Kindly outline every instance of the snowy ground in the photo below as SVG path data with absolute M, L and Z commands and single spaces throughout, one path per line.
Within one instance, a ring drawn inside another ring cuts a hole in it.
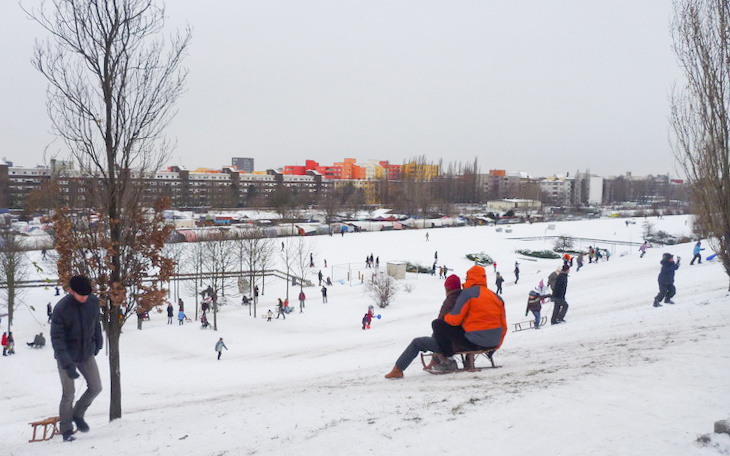
M 712 434 L 710 446 L 699 446 L 696 437 L 713 432 L 713 421 L 730 418 L 730 306 L 726 275 L 717 261 L 690 266 L 692 243 L 651 250 L 640 260 L 636 247 L 613 247 L 611 259 L 570 273 L 567 297 L 570 307 L 565 324 L 509 334 L 495 358 L 500 369 L 436 376 L 423 372 L 417 359 L 399 381 L 383 379 L 411 338 L 426 335 L 444 297 L 439 277 L 407 275 L 413 292 L 402 291 L 368 332 L 361 330 L 361 318 L 370 303 L 358 283 L 333 285 L 329 290 L 329 303 L 322 304 L 318 287 L 308 288 L 306 310 L 272 322 L 249 316 L 249 309 L 236 304 L 223 307 L 219 315 L 219 331 L 201 330 L 198 323 L 166 325 L 166 316 L 155 314 L 140 332 L 131 320 L 122 335 L 123 419 L 108 422 L 108 387 L 90 408 L 86 418 L 92 429 L 74 442 L 27 443 L 32 431 L 28 422 L 56 415 L 61 388 L 50 346 L 38 351 L 24 346 L 40 330 L 48 336 L 44 304 L 58 299 L 51 290 L 29 290 L 13 327 L 18 354 L 0 359 L 0 455 L 207 455 L 478 454 L 615 455 L 697 455 L 730 454 L 730 436 Z M 552 247 L 548 240 L 521 241 L 510 238 L 561 234 L 610 241 L 640 241 L 643 219 L 627 226 L 622 218 L 559 223 L 549 232 L 547 224 L 513 225 L 511 234 L 488 226 L 431 230 L 428 243 L 423 230 L 311 238 L 317 270 L 342 276 L 348 263 L 360 270 L 371 251 L 383 267 L 387 261 L 404 260 L 431 265 L 434 255 L 463 278 L 470 264 L 464 254 L 483 251 L 494 257 L 505 279 L 504 296 L 509 324 L 524 320 L 527 293 L 560 264 L 560 260 L 526 260 L 513 252 L 519 248 L 540 250 Z M 652 308 L 660 257 L 664 250 L 683 257 L 676 278 L 676 305 Z M 685 216 L 649 219 L 656 228 L 674 234 L 690 234 Z M 274 308 L 277 297 L 284 297 L 284 282 L 271 279 L 261 300 L 259 314 Z M 222 336 L 229 349 L 218 362 L 212 346 Z M 109 379 L 107 358 L 100 354 L 98 361 L 106 388 Z M 512 268 L 520 260 L 522 278 L 515 286 Z M 487 279 L 492 289 L 495 277 L 490 267 Z M 549 314 L 553 305 L 547 304 L 542 313 Z M 182 296 L 189 307 L 194 299 Z

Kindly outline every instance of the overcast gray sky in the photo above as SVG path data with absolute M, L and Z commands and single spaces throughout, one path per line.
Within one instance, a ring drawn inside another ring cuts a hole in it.
M 432 160 L 468 162 L 477 157 L 482 171 L 501 169 L 544 175 L 589 169 L 598 175 L 677 173 L 668 138 L 669 94 L 681 76 L 670 46 L 671 1 L 665 0 L 534 0 L 469 1 L 397 0 L 171 0 L 166 3 L 170 26 L 191 24 L 194 37 L 186 63 L 190 71 L 187 90 L 178 103 L 179 112 L 166 134 L 178 143 L 171 162 L 191 168 L 228 166 L 232 156 L 253 157 L 258 170 L 315 160 L 327 164 L 349 157 L 361 162 L 374 159 L 398 163 L 421 154 Z M 25 167 L 44 163 L 43 149 L 54 140 L 45 109 L 45 81 L 29 64 L 35 40 L 42 35 L 39 25 L 27 20 L 15 1 L 0 0 L 0 107 L 0 156 Z M 54 141 L 48 151 L 63 151 L 63 143 Z

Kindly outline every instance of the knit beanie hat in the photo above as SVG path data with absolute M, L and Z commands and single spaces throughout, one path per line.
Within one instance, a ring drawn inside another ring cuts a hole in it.
M 90 281 L 87 277 L 81 275 L 77 275 L 70 278 L 69 285 L 72 291 L 82 296 L 86 296 L 91 295 L 92 289 Z
M 451 291 L 456 290 L 461 288 L 461 283 L 460 279 L 457 275 L 453 274 L 446 279 L 446 280 L 444 285 L 447 290 Z

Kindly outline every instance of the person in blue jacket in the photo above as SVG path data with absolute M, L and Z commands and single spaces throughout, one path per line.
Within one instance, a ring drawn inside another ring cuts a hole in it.
M 217 351 L 218 352 L 217 359 L 220 360 L 223 348 L 228 349 L 224 342 L 222 337 L 221 337 L 215 346 L 215 351 Z
M 658 295 L 654 298 L 653 307 L 661 307 L 661 301 L 670 304 L 675 304 L 671 299 L 676 293 L 676 289 L 674 285 L 674 278 L 675 272 L 679 267 L 681 258 L 679 256 L 676 263 L 674 262 L 673 255 L 669 253 L 664 253 L 660 262 L 661 266 L 662 266 L 658 277 L 659 291 Z
M 690 263 L 690 266 L 694 264 L 695 260 L 698 260 L 698 264 L 702 263 L 701 259 L 701 255 L 700 252 L 705 249 L 701 247 L 701 241 L 698 240 L 694 247 L 693 252 L 693 257 Z

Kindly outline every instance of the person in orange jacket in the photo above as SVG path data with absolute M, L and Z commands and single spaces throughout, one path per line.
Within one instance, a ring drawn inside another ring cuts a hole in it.
M 433 368 L 440 372 L 454 372 L 457 367 L 456 362 L 452 357 L 454 353 L 454 347 L 464 350 L 480 350 L 500 347 L 507 332 L 507 327 L 504 301 L 487 287 L 486 270 L 481 266 L 476 265 L 468 270 L 464 288 L 451 311 L 446 314 L 443 320 L 436 320 L 432 322 L 433 334 L 437 341 L 440 353 L 446 359 Z

